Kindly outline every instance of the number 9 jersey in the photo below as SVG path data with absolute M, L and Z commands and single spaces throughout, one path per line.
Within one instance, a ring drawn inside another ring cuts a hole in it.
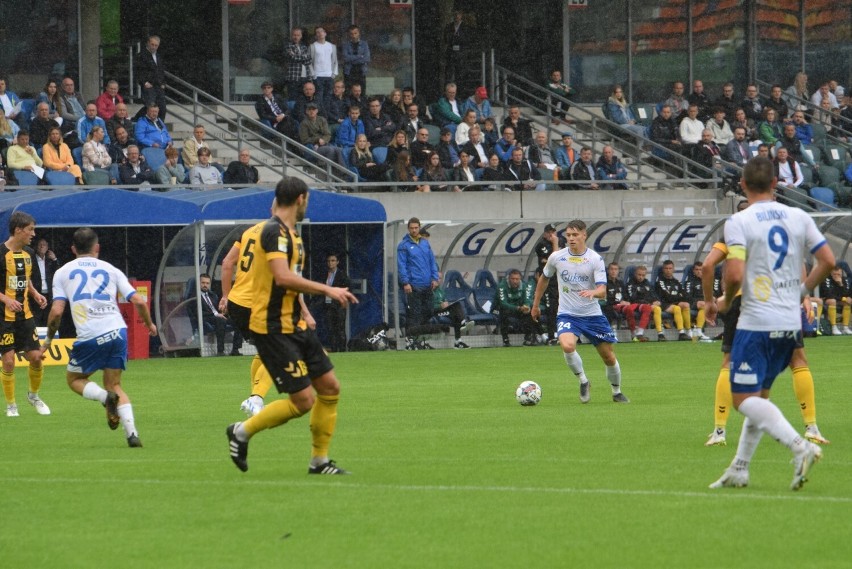
M 742 287 L 742 308 L 737 329 L 755 331 L 801 330 L 801 283 L 806 250 L 809 256 L 827 242 L 811 217 L 801 210 L 771 201 L 761 201 L 734 215 L 725 224 L 725 242 L 729 249 L 728 258 L 737 258 L 745 260 L 745 271 Z
M 111 331 L 126 328 L 124 320 L 120 313 L 116 299 L 117 292 L 129 300 L 136 291 L 122 272 L 107 262 L 93 257 L 83 256 L 67 263 L 55 273 L 53 284 L 53 301 L 62 300 L 70 302 L 72 316 L 77 332 L 77 339 L 82 341 L 100 336 Z

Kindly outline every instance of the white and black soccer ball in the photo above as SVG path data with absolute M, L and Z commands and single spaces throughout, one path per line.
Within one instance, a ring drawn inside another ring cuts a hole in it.
M 540 403 L 542 394 L 541 387 L 534 381 L 527 380 L 521 383 L 516 390 L 516 400 L 523 406 L 533 406 Z

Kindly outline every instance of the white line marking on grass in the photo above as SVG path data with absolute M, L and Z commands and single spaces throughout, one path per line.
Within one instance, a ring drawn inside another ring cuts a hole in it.
M 804 494 L 755 494 L 745 489 L 732 489 L 717 491 L 703 491 L 627 490 L 621 489 L 553 487 L 483 486 L 459 485 L 408 485 L 352 483 L 332 481 L 326 478 L 327 482 L 290 480 L 273 481 L 269 480 L 236 480 L 232 481 L 139 479 L 98 479 L 97 484 L 110 483 L 126 485 L 181 485 L 236 486 L 241 485 L 275 487 L 321 487 L 325 489 L 384 490 L 418 492 L 463 492 L 522 493 L 540 493 L 555 494 L 637 496 L 688 498 L 716 498 L 770 501 L 778 500 L 804 502 L 852 503 L 852 497 L 840 496 L 815 496 Z M 12 477 L 3 479 L 4 483 L 14 482 L 48 484 L 82 484 L 94 482 L 89 478 L 56 478 Z

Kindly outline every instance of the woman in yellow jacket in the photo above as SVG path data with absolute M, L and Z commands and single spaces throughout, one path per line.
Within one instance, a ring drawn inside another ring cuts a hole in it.
M 83 184 L 82 176 L 82 172 L 79 166 L 74 163 L 70 148 L 67 144 L 62 141 L 62 134 L 59 128 L 53 127 L 48 134 L 48 142 L 44 145 L 42 150 L 44 166 L 49 170 L 69 172 L 74 176 L 78 184 Z

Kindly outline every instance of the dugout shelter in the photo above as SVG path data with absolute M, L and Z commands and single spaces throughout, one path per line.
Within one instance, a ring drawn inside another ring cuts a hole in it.
M 0 222 L 5 229 L 13 211 L 24 211 L 36 218 L 38 237 L 45 237 L 62 263 L 74 258 L 70 248 L 73 231 L 80 226 L 94 227 L 100 236 L 102 258 L 122 269 L 129 277 L 154 282 L 152 314 L 160 330 L 159 340 L 162 351 L 215 354 L 215 340 L 195 332 L 192 321 L 201 322 L 201 304 L 196 289 L 199 274 L 208 272 L 213 278 L 214 293 L 221 290 L 219 281 L 221 260 L 246 227 L 269 217 L 274 195 L 272 188 L 223 189 L 203 191 L 135 192 L 111 188 L 92 190 L 23 190 L 0 194 Z M 374 200 L 322 191 L 312 191 L 302 231 L 309 255 L 306 261 L 305 276 L 315 279 L 325 276 L 325 257 L 332 252 L 340 255 L 360 302 L 349 310 L 349 334 L 355 335 L 383 318 L 384 270 L 383 246 L 386 217 L 384 206 Z M 315 310 L 317 318 L 321 319 L 321 311 Z

